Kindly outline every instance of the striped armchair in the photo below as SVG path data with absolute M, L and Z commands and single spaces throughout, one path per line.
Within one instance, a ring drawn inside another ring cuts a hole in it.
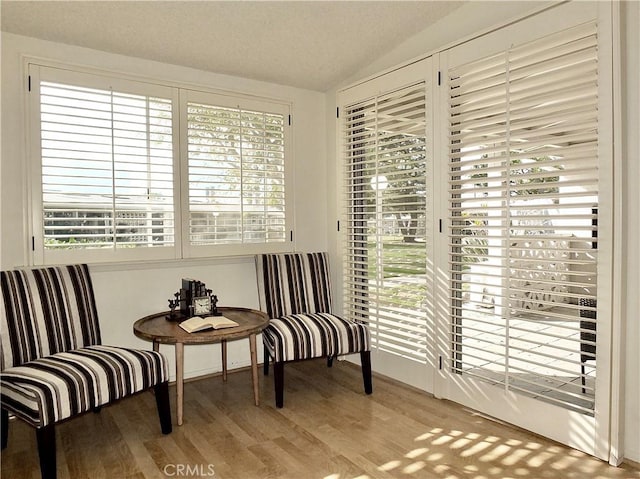
M 42 478 L 56 478 L 55 424 L 90 410 L 98 412 L 100 407 L 126 396 L 154 387 L 162 433 L 167 434 L 172 431 L 168 390 L 168 366 L 165 358 L 156 352 L 101 345 L 100 332 L 90 273 L 86 265 L 7 271 L 0 272 L 0 393 L 2 450 L 7 446 L 9 412 L 36 428 Z
M 277 408 L 283 407 L 284 376 L 284 362 L 295 361 L 323 357 L 327 358 L 330 368 L 335 357 L 353 353 L 360 353 L 365 392 L 372 394 L 369 327 L 366 323 L 344 319 L 332 313 L 332 306 L 328 258 L 326 253 L 291 253 L 287 254 L 266 254 L 256 256 L 256 267 L 261 308 L 272 318 L 263 333 L 264 353 L 264 374 L 268 375 L 270 357 L 274 362 L 274 377 Z

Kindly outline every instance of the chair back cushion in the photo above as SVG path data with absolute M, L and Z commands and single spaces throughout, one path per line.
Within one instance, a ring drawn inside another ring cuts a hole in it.
M 331 293 L 328 255 L 322 251 L 318 253 L 301 253 L 265 254 L 256 256 L 256 265 L 260 303 L 261 308 L 268 313 L 270 318 L 279 318 L 286 315 L 305 313 L 331 313 Z
M 92 284 L 87 265 L 70 265 L 66 266 L 16 270 L 0 272 L 0 370 L 20 365 L 33 360 L 57 353 L 101 343 L 98 319 Z

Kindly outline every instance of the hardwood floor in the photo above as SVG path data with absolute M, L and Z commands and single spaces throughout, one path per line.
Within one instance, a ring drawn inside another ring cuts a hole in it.
M 619 478 L 640 478 L 640 467 L 630 465 L 614 468 L 599 460 L 522 430 L 492 421 L 451 402 L 436 400 L 426 394 L 386 378 L 374 376 L 374 395 L 365 396 L 359 368 L 337 360 L 330 370 L 323 359 L 285 366 L 285 408 L 277 410 L 274 405 L 273 376 L 261 376 L 261 406 L 254 406 L 250 370 L 229 374 L 226 385 L 218 375 L 185 383 L 184 424 L 167 436 L 161 435 L 153 395 L 146 392 L 104 408 L 99 414 L 86 414 L 57 427 L 58 477 L 98 479 L 188 477 L 212 477 L 226 479 L 290 478 L 294 479 L 439 478 L 503 479 L 508 478 L 592 479 Z M 19 420 L 11 420 L 8 446 L 2 453 L 1 478 L 6 479 L 35 479 L 40 477 L 34 431 Z M 175 391 L 172 387 L 172 410 L 175 419 Z

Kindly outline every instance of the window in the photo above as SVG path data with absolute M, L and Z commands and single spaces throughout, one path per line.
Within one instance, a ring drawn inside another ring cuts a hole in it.
M 206 250 L 208 246 L 241 244 L 270 245 L 286 243 L 288 230 L 286 218 L 285 177 L 285 131 L 287 119 L 287 110 L 280 105 L 260 105 L 246 100 L 242 106 L 227 106 L 223 98 L 206 95 L 190 93 L 186 105 L 189 208 L 189 236 L 191 248 Z
M 42 189 L 45 249 L 93 247 L 97 248 L 153 246 L 172 245 L 174 235 L 171 126 L 172 108 L 170 99 L 128 94 L 104 90 L 91 89 L 49 82 L 41 82 L 41 95 Z
M 187 257 L 288 249 L 290 222 L 285 200 L 287 173 L 286 167 L 289 105 L 183 90 L 177 88 L 30 64 L 32 149 L 37 159 L 32 177 L 32 192 L 34 260 L 37 265 L 81 260 L 93 262 Z M 180 103 L 181 94 L 187 101 Z

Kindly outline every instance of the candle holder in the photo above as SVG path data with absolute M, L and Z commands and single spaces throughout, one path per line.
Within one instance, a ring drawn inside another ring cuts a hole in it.
M 219 312 L 217 308 L 218 299 L 217 296 L 212 294 L 211 297 L 211 315 L 214 316 L 222 316 L 222 313 Z
M 174 295 L 174 299 L 169 299 L 168 304 L 170 309 L 170 313 L 166 317 L 167 320 L 172 321 L 178 321 L 182 315 L 176 313 L 176 309 L 180 304 L 180 292 L 176 292 Z

